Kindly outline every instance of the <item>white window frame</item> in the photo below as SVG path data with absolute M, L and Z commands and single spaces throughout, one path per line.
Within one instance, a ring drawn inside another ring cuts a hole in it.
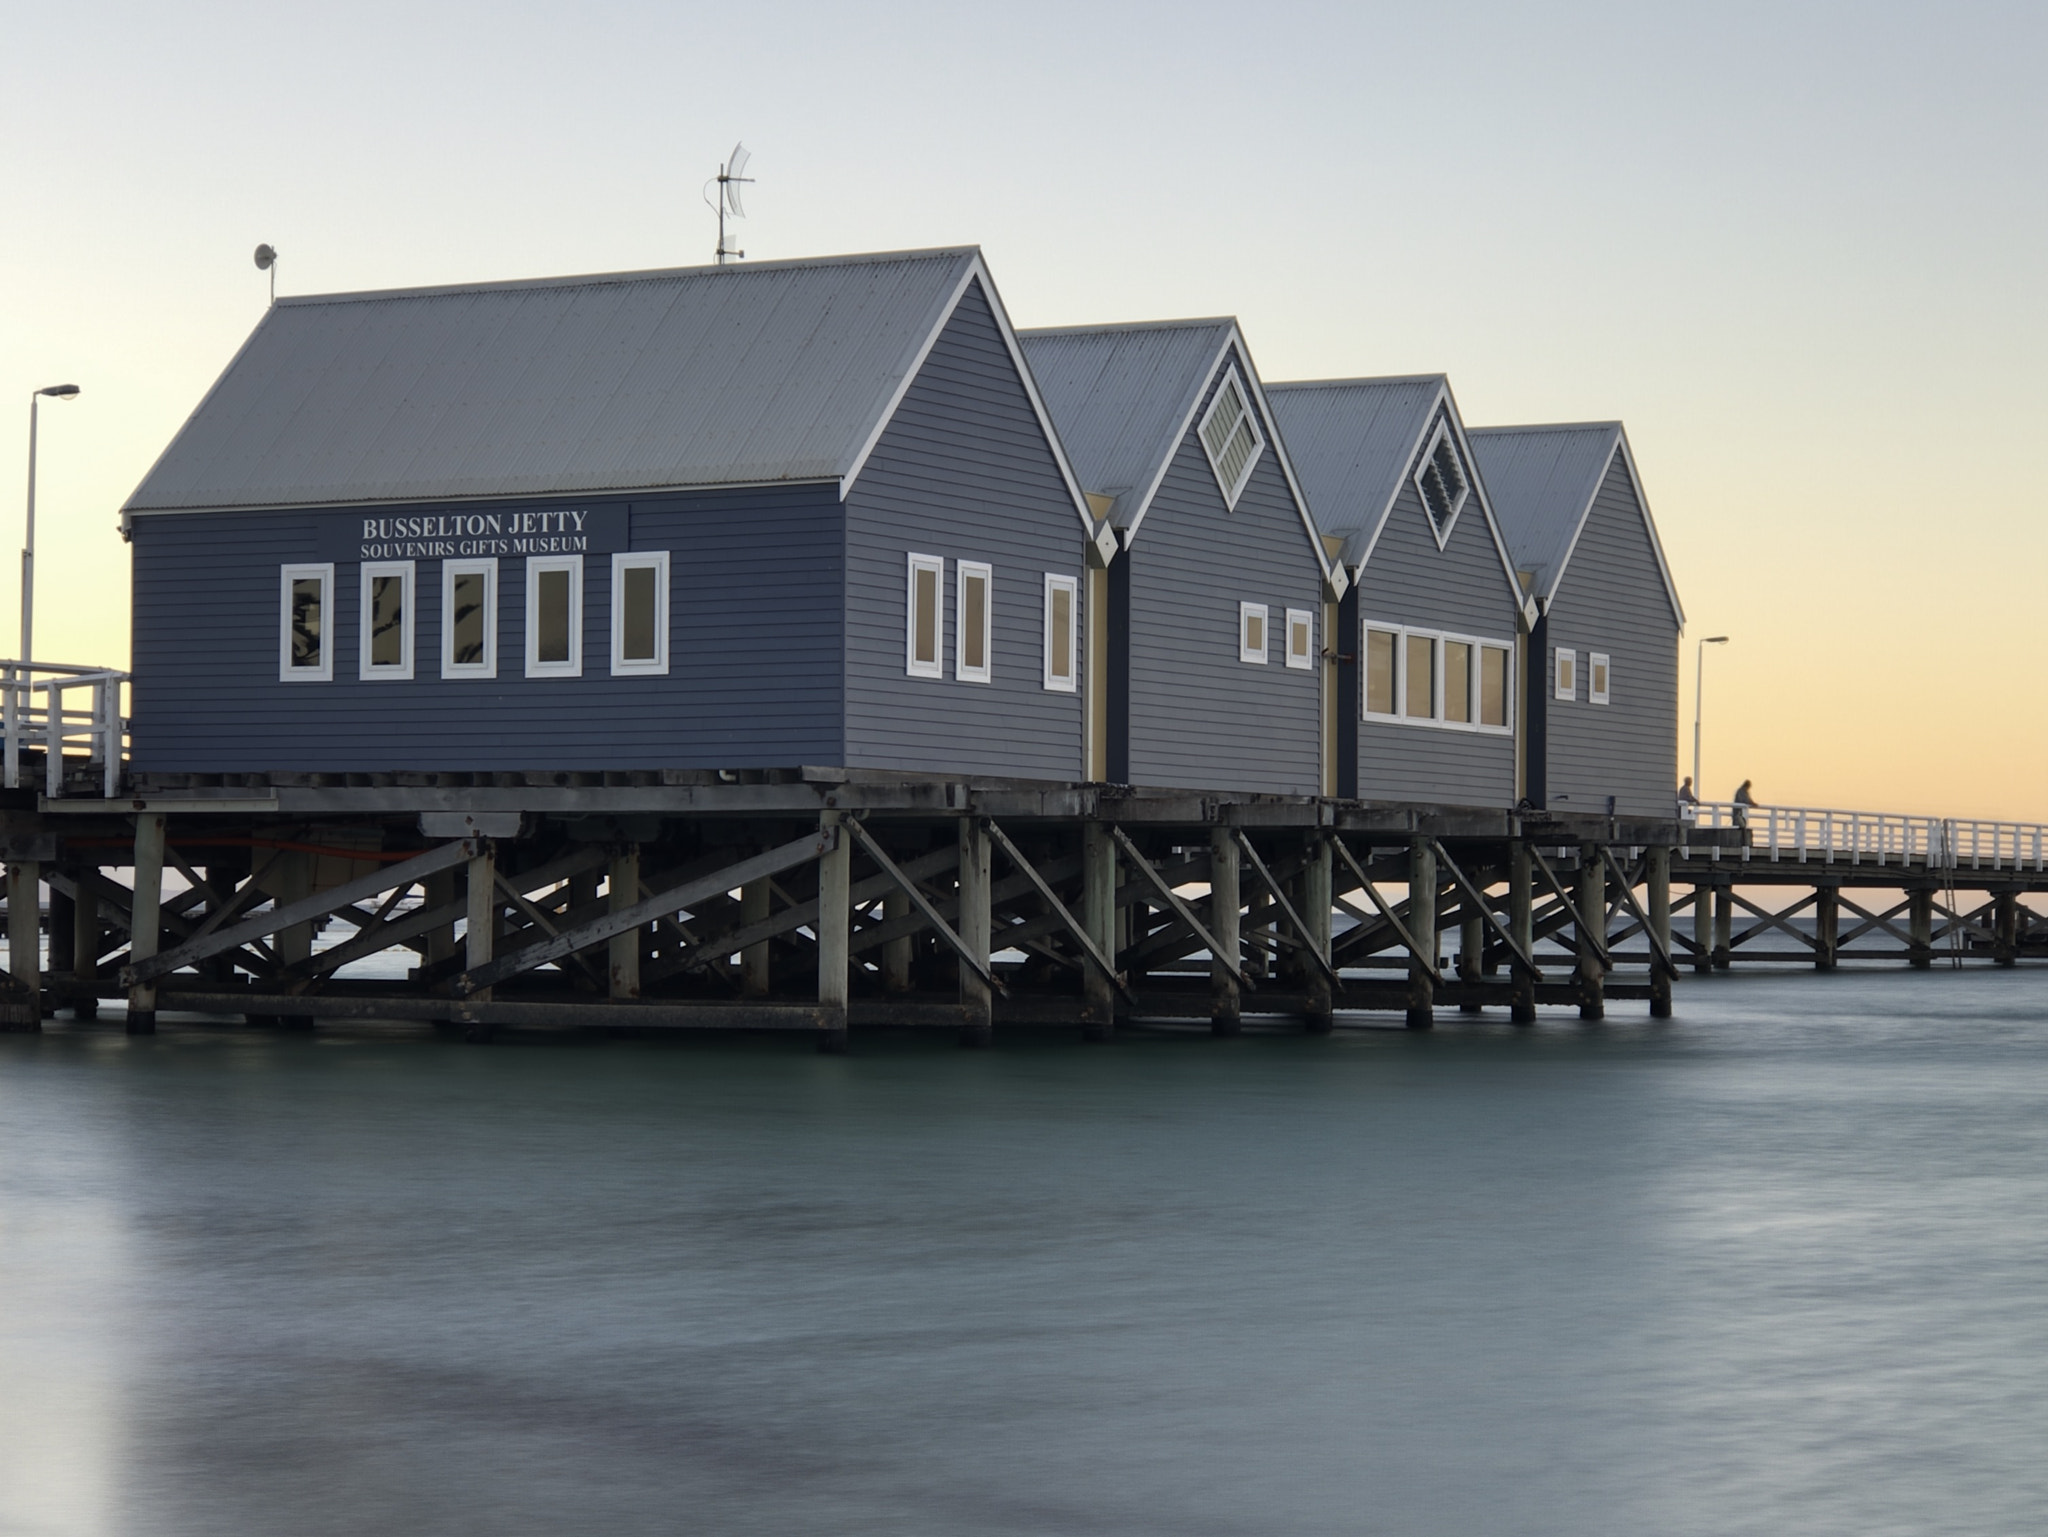
M 1462 509 L 1469 502 L 1472 492 L 1472 473 L 1469 463 L 1460 450 L 1447 418 L 1440 416 L 1411 478 L 1439 548 L 1445 547 Z M 1440 526 L 1434 513 L 1430 510 L 1428 496 L 1424 488 L 1424 475 L 1432 464 L 1439 449 L 1447 439 L 1450 443 L 1452 456 L 1458 467 L 1462 485 L 1460 493 Z
M 1577 652 L 1574 648 L 1556 647 L 1553 651 L 1552 663 L 1553 681 L 1553 697 L 1560 701 L 1575 701 L 1577 696 Z
M 1197 435 L 1229 509 L 1234 509 L 1266 446 L 1266 441 L 1253 405 L 1253 398 L 1234 363 L 1226 372 L 1213 394 L 1197 428 Z M 1215 452 L 1210 448 L 1208 430 L 1212 420 L 1227 399 L 1234 397 L 1242 407 L 1244 421 L 1249 424 L 1253 439 L 1253 447 L 1234 482 L 1226 482 Z
M 1589 652 L 1587 658 L 1587 680 L 1588 702 L 1593 705 L 1606 706 L 1610 702 L 1612 678 L 1611 658 L 1608 654 Z M 1604 674 L 1607 686 L 1598 688 L 1597 684 Z
M 581 554 L 568 555 L 528 556 L 526 562 L 525 625 L 525 675 L 529 678 L 580 677 L 582 673 L 582 632 L 584 612 L 584 560 Z M 539 575 L 549 571 L 566 571 L 570 574 L 569 659 L 565 662 L 541 662 L 538 655 L 539 647 Z
M 662 550 L 614 552 L 611 563 L 611 676 L 642 676 L 667 675 L 670 669 L 670 551 Z M 656 572 L 654 633 L 655 655 L 653 659 L 627 659 L 624 655 L 624 574 L 628 569 L 651 569 Z
M 1365 721 L 1494 736 L 1513 736 L 1516 718 L 1513 641 L 1498 638 L 1391 623 L 1363 618 L 1359 634 L 1360 656 L 1360 715 Z M 1377 712 L 1368 708 L 1368 681 L 1365 675 L 1371 631 L 1395 635 L 1393 713 Z M 1433 674 L 1434 708 L 1430 716 L 1407 715 L 1407 649 L 1410 637 L 1434 643 Z M 1446 718 L 1446 666 L 1450 642 L 1469 646 L 1470 697 L 1474 718 L 1470 723 Z M 1506 653 L 1506 723 L 1490 726 L 1482 722 L 1481 683 L 1483 676 L 1483 652 L 1489 648 Z
M 1080 590 L 1078 577 L 1066 574 L 1046 573 L 1044 585 L 1044 656 L 1043 687 L 1049 691 L 1077 692 L 1080 667 Z M 1055 609 L 1054 596 L 1058 592 L 1068 593 L 1067 656 L 1070 670 L 1063 678 L 1054 672 Z
M 499 578 L 497 558 L 445 559 L 442 564 L 441 603 L 441 676 L 445 679 L 495 679 L 497 675 L 498 607 Z M 455 635 L 454 618 L 456 579 L 464 575 L 482 575 L 486 586 L 483 619 L 483 661 L 459 664 L 454 658 Z
M 414 675 L 417 588 L 416 567 L 413 561 L 362 562 L 358 569 L 359 603 L 359 677 L 366 681 L 410 681 Z M 394 664 L 372 665 L 371 609 L 373 585 L 376 578 L 398 576 L 403 582 L 403 620 L 401 634 L 401 662 Z
M 1270 660 L 1271 638 L 1270 607 L 1264 603 L 1239 602 L 1239 656 L 1242 663 L 1268 665 Z M 1261 621 L 1262 647 L 1255 652 L 1249 645 L 1247 622 L 1255 613 Z
M 913 677 L 940 679 L 944 678 L 945 636 L 944 632 L 945 559 L 911 552 L 907 557 L 906 578 L 906 673 Z M 919 571 L 929 571 L 935 575 L 933 629 L 933 656 L 929 662 L 920 661 L 917 654 L 916 578 Z
M 334 563 L 284 565 L 280 567 L 280 631 L 279 674 L 281 682 L 331 682 L 333 676 L 335 618 L 334 603 L 336 580 Z M 317 669 L 292 667 L 292 592 L 294 581 L 313 578 L 322 582 L 321 662 Z
M 992 682 L 995 596 L 992 565 L 986 562 L 959 560 L 954 562 L 955 610 L 954 676 L 956 681 L 986 684 Z M 978 668 L 966 665 L 966 600 L 969 578 L 978 575 L 985 583 L 982 622 L 982 663 Z
M 1290 608 L 1285 611 L 1285 637 L 1284 642 L 1286 665 L 1289 669 L 1308 670 L 1313 669 L 1316 638 L 1315 616 L 1312 610 Z M 1306 627 L 1307 648 L 1298 654 L 1294 649 L 1293 642 L 1297 620 Z

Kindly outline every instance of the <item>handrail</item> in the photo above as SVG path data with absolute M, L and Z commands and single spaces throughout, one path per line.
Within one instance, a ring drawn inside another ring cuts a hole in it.
M 2048 825 L 1813 808 L 1701 802 L 1680 804 L 1681 822 L 1702 829 L 1746 828 L 1748 837 L 1734 849 L 1701 850 L 1713 859 L 1725 855 L 1742 861 L 1864 863 L 1943 870 L 1963 869 L 2040 872 L 2048 869 Z
M 45 793 L 53 799 L 64 794 L 65 748 L 83 746 L 86 757 L 70 761 L 99 768 L 103 796 L 111 798 L 119 793 L 125 763 L 129 721 L 121 714 L 121 690 L 130 674 L 115 669 L 69 664 L 0 659 L 0 762 L 5 789 L 20 788 L 24 756 L 35 747 L 43 750 Z M 89 690 L 89 703 L 74 706 L 67 695 Z

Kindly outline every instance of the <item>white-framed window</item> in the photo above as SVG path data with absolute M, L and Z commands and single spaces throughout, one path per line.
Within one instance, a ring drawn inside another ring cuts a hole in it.
M 415 564 L 410 561 L 393 562 L 365 562 L 360 566 L 359 676 L 365 679 L 410 680 L 414 674 L 414 616 Z
M 1268 605 L 1240 602 L 1240 661 L 1248 663 L 1266 665 L 1269 660 L 1269 610 Z
M 1289 608 L 1286 612 L 1286 666 L 1295 669 L 1309 669 L 1313 668 L 1315 625 L 1315 616 L 1311 610 Z
M 1447 419 L 1440 418 L 1413 478 L 1417 490 L 1423 501 L 1440 548 L 1447 540 L 1453 524 L 1470 493 L 1470 478 L 1463 463 Z
M 1043 687 L 1048 690 L 1075 692 L 1078 688 L 1079 643 L 1079 582 L 1075 576 L 1047 573 L 1045 579 L 1044 610 L 1044 660 Z
M 955 565 L 956 591 L 955 679 L 966 682 L 989 683 L 992 677 L 993 605 L 993 578 L 991 565 L 961 560 Z
M 279 675 L 282 682 L 333 680 L 333 596 L 336 570 L 332 563 L 281 566 L 280 573 L 280 634 Z
M 611 675 L 667 675 L 669 668 L 670 559 L 668 550 L 617 552 L 612 555 Z
M 445 678 L 495 679 L 497 672 L 497 629 L 498 561 L 494 558 L 443 561 L 441 592 L 442 630 L 441 675 Z
M 942 614 L 945 562 L 939 557 L 910 553 L 908 557 L 906 587 L 906 672 L 913 677 L 942 678 L 944 674 L 942 655 Z
M 1513 649 L 1512 642 L 1368 621 L 1363 625 L 1362 650 L 1363 715 L 1365 719 L 1505 735 L 1513 730 Z
M 579 677 L 582 671 L 583 561 L 582 555 L 528 557 L 526 565 L 526 677 Z
M 1198 434 L 1228 506 L 1233 509 L 1265 444 L 1247 393 L 1235 367 L 1231 368 L 1214 394 L 1198 428 Z
M 1601 653 L 1589 653 L 1587 659 L 1588 681 L 1588 700 L 1590 704 L 1606 706 L 1609 702 L 1611 668 L 1609 655 Z
M 1568 701 L 1575 699 L 1577 687 L 1577 654 L 1573 648 L 1555 648 L 1553 673 L 1554 695 L 1555 699 Z

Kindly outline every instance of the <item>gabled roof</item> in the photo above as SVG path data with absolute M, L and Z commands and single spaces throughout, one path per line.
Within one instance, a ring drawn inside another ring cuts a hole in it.
M 1027 385 L 1031 382 L 977 248 L 961 248 L 279 299 L 127 502 L 125 513 L 533 496 L 828 479 L 850 485 L 970 283 L 978 278 Z M 1068 484 L 1085 527 L 1085 505 L 1070 475 Z M 1050 439 L 1051 421 L 1032 395 Z
M 1503 573 L 1519 607 L 1524 601 L 1508 546 L 1464 431 L 1446 375 L 1430 375 L 1277 383 L 1269 386 L 1270 403 L 1320 528 L 1344 541 L 1343 559 L 1355 575 L 1364 568 L 1439 418 L 1447 421 L 1467 465 L 1474 469 L 1471 491 L 1500 557 Z
M 1234 354 L 1243 360 L 1245 382 L 1266 421 L 1274 420 L 1236 320 L 1217 318 L 1021 330 L 1017 335 L 1075 472 L 1086 491 L 1115 499 L 1108 518 L 1129 546 L 1135 536 L 1216 375 Z M 1303 492 L 1277 433 L 1269 433 L 1269 447 L 1287 480 L 1316 560 L 1326 576 L 1331 570 Z
M 1683 628 L 1684 613 L 1620 422 L 1473 428 L 1468 436 L 1496 505 L 1518 567 L 1533 574 L 1539 601 L 1547 608 L 1557 593 L 1595 500 L 1617 454 L 1624 465 L 1676 622 Z

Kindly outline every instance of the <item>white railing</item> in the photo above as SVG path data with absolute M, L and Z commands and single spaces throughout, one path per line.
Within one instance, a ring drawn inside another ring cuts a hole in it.
M 1680 806 L 1681 822 L 1702 829 L 1747 828 L 1748 838 L 1735 848 L 1702 852 L 1744 860 L 1845 862 L 1853 864 L 1914 865 L 1932 869 L 1985 869 L 2040 872 L 2048 869 L 2048 825 L 2014 823 L 1822 809 L 1706 802 Z
M 4 787 L 12 789 L 20 787 L 23 758 L 31 748 L 44 751 L 45 793 L 52 798 L 62 796 L 66 746 L 84 748 L 86 761 L 100 770 L 103 795 L 110 798 L 118 793 L 125 759 L 128 723 L 121 713 L 121 688 L 130 675 L 109 669 L 40 662 L 0 661 L 0 755 L 4 755 Z

